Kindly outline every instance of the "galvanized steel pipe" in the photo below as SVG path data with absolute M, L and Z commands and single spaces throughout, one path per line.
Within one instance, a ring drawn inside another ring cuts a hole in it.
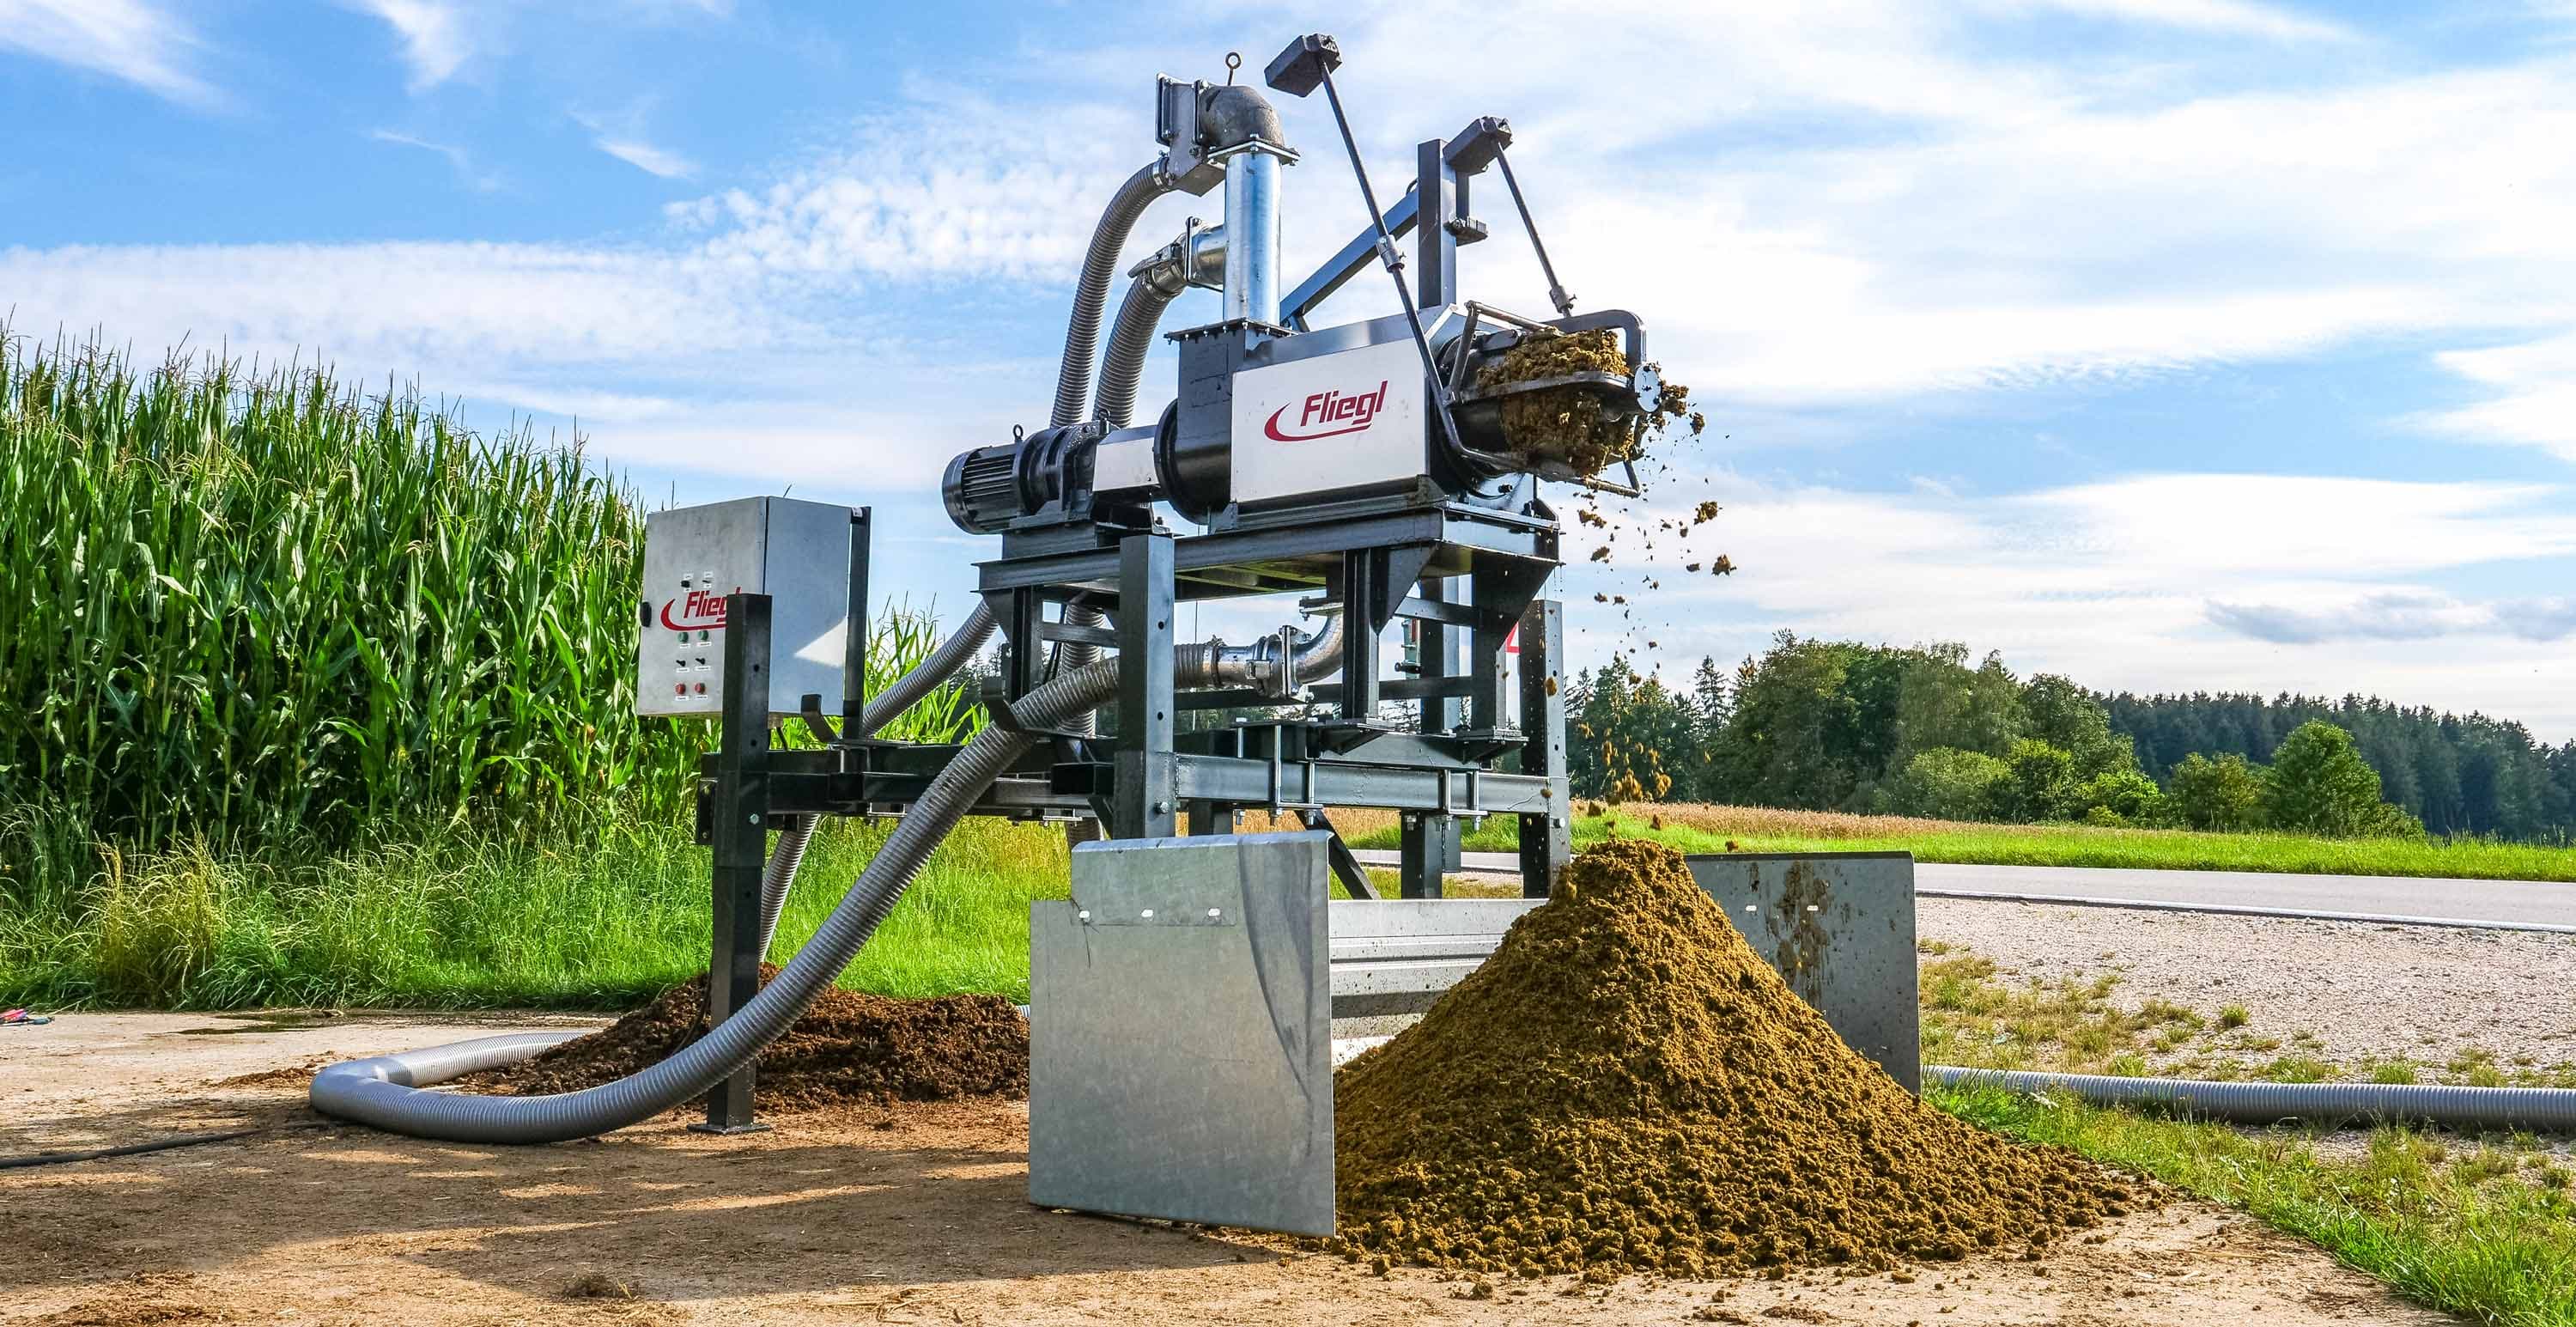
M 1225 319 L 1277 324 L 1280 316 L 1280 225 L 1279 194 L 1282 159 L 1271 146 L 1253 141 L 1226 158 L 1225 197 L 1225 275 L 1222 306 Z

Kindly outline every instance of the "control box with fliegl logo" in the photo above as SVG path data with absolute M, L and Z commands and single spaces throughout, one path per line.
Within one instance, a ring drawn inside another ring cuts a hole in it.
M 766 594 L 773 600 L 768 712 L 795 714 L 804 695 L 819 695 L 826 712 L 840 712 L 845 670 L 855 509 L 844 506 L 774 497 L 756 497 L 649 513 L 640 612 L 638 714 L 644 716 L 718 716 L 723 702 L 726 596 L 737 591 Z

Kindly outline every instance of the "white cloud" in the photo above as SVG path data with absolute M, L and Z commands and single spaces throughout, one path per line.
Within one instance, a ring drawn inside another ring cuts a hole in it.
M 404 61 L 410 70 L 408 87 L 414 94 L 433 88 L 455 76 L 477 49 L 478 22 L 489 22 L 489 14 L 470 18 L 461 7 L 446 0 L 353 0 L 358 6 L 382 19 L 392 27 L 401 44 Z
M 582 41 L 598 41 L 602 29 L 633 22 L 662 23 L 694 18 L 727 19 L 733 12 L 732 0 L 590 0 L 586 3 L 537 4 L 532 0 L 337 0 L 341 4 L 379 17 L 393 29 L 409 72 L 408 91 L 422 93 L 469 72 L 469 63 L 497 60 L 511 50 L 515 28 L 523 19 L 531 23 L 558 22 L 576 31 Z
M 2391 591 L 2364 595 L 2346 602 L 2307 607 L 2276 604 L 2242 604 L 2213 601 L 2208 604 L 2209 619 L 2215 626 L 2258 640 L 2279 644 L 2304 645 L 2338 641 L 2406 641 L 2468 638 L 2508 630 L 2507 620 L 2517 621 L 2530 607 L 2519 603 L 2472 604 L 2449 596 L 2416 591 Z M 2527 630 L 2514 630 L 2514 634 L 2533 635 Z
M 1873 493 L 1718 477 L 1707 491 L 1727 504 L 1717 521 L 1678 543 L 1667 535 L 1650 554 L 1623 531 L 1610 568 L 1586 564 L 1569 573 L 1567 595 L 1585 609 L 1569 617 L 1595 654 L 1656 640 L 1661 663 L 1686 668 L 1704 652 L 1726 661 L 1758 647 L 1772 630 L 1899 643 L 1951 639 L 2002 651 L 2017 670 L 2062 672 L 2105 689 L 2365 690 L 2399 700 L 2512 715 L 2554 740 L 2576 737 L 2576 660 L 2564 643 L 2576 626 L 2576 600 L 2468 599 L 2440 587 L 2439 578 L 2486 566 L 2561 566 L 2576 558 L 2576 491 L 2560 486 L 2351 480 L 2252 475 L 2160 474 L 2017 495 L 1952 499 L 1931 491 Z M 1631 595 L 1637 617 L 1624 625 L 1588 602 L 1594 590 Z M 1680 570 L 1723 550 L 1741 567 L 1724 580 Z M 1651 513 L 1669 519 L 1688 509 L 1666 501 Z
M 610 115 L 576 111 L 573 118 L 591 133 L 594 147 L 647 173 L 666 179 L 683 179 L 696 174 L 697 165 L 679 153 L 660 147 L 649 140 L 645 127 L 652 100 L 641 100 L 620 113 Z
M 2477 440 L 2537 446 L 2569 461 L 2576 461 L 2576 330 L 2552 338 L 2484 349 L 2448 351 L 2435 355 L 2436 363 L 2469 381 L 2494 390 L 2495 395 L 2475 404 L 2422 414 L 2418 421 L 2435 430 Z
M 652 175 L 667 179 L 687 178 L 695 173 L 696 165 L 683 156 L 640 139 L 602 136 L 594 144 L 602 151 Z
M 2245 3 L 2240 0 L 2030 0 L 2029 4 L 2008 7 L 2048 8 L 2088 16 L 2199 31 L 2260 37 L 2281 41 L 2344 41 L 2353 39 L 2350 29 L 2273 6 Z
M 794 333 L 737 282 L 703 262 L 663 253 L 484 243 L 80 247 L 0 250 L 0 289 L 10 290 L 21 335 L 101 327 L 118 341 L 148 347 L 187 343 L 270 357 L 328 355 L 364 373 L 420 374 L 433 385 L 484 375 L 483 365 L 592 366 L 619 372 L 664 359 L 682 363 L 716 345 L 756 351 Z
M 2455 347 L 2440 363 L 2496 397 L 2432 420 L 2448 430 L 2569 450 L 2576 335 L 2576 64 L 2542 55 L 2475 71 L 2388 76 L 2354 64 L 2348 34 L 2281 8 L 2184 0 L 2069 0 L 2048 6 L 2261 46 L 2271 90 L 2212 89 L 2186 60 L 2102 52 L 2088 65 L 1995 56 L 1957 12 L 1882 2 L 1739 8 L 1673 23 L 1657 7 L 1606 0 L 1577 25 L 1537 4 L 1424 4 L 1344 23 L 1347 86 L 1382 197 L 1401 192 L 1414 141 L 1478 113 L 1511 112 L 1521 140 L 1513 156 L 1560 266 L 1586 306 L 1638 308 L 1675 373 L 1721 403 L 1917 402 L 2046 381 L 2318 354 L 2357 338 L 2400 333 Z M 604 460 L 922 496 L 945 456 L 1043 408 L 1065 289 L 1110 188 L 1154 150 L 1139 70 L 1161 59 L 1125 51 L 1075 100 L 1050 83 L 999 82 L 1014 102 L 922 91 L 768 180 L 671 207 L 676 234 L 654 245 L 274 245 L 0 251 L 21 333 L 104 326 L 116 340 L 334 358 L 501 405 L 582 416 Z M 1693 543 L 1743 563 L 1726 581 L 1669 567 L 1638 619 L 1670 659 L 1739 653 L 1776 627 L 1881 640 L 1957 638 L 2102 686 L 2352 689 L 2511 714 L 2576 737 L 2576 663 L 2564 645 L 2576 604 L 2461 594 L 2462 569 L 2576 557 L 2576 496 L 2560 487 L 2152 474 L 2007 498 L 1949 481 L 1890 495 L 1722 479 L 1731 511 Z M 1356 229 L 1358 200 L 1320 104 L 1281 100 L 1306 159 L 1289 174 L 1288 265 L 1300 272 Z M 498 49 L 491 10 L 383 0 L 424 88 Z M 1473 293 L 1518 308 L 1544 307 L 1497 176 L 1475 194 L 1496 238 L 1468 253 Z M 988 364 L 920 344 L 947 320 L 990 342 L 1014 318 L 1046 329 Z M 1130 247 L 1154 245 L 1214 199 L 1158 204 Z M 1480 73 L 1470 83 L 1395 77 L 1424 48 Z M 1374 272 L 1333 305 L 1333 319 L 1393 309 Z M 640 115 L 586 124 L 601 144 L 652 147 Z M 1571 582 L 1628 592 L 1624 574 L 1579 567 Z M 915 324 L 933 286 L 957 297 Z M 1577 629 L 1606 639 L 1610 620 L 1582 612 Z
M 445 159 L 461 181 L 479 191 L 489 191 L 499 188 L 501 181 L 497 174 L 476 170 L 469 152 L 460 147 L 426 140 L 391 130 L 377 129 L 369 132 L 368 137 L 376 141 L 428 151 Z
M 171 100 L 198 107 L 220 106 L 225 98 L 193 69 L 200 42 L 184 20 L 148 0 L 0 0 L 0 49 L 14 49 L 49 60 L 115 77 Z
M 761 188 L 732 190 L 671 207 L 674 220 L 710 231 L 709 255 L 754 270 L 812 275 L 845 275 L 1042 278 L 1069 286 L 1096 218 L 1120 179 L 1151 154 L 1150 123 L 1085 106 L 1057 107 L 1042 115 L 961 98 L 941 98 L 870 118 L 858 125 L 849 146 Z M 1161 241 L 1149 222 L 1134 237 L 1138 244 Z

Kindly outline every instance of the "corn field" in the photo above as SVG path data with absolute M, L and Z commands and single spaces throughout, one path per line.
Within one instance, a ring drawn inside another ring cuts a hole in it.
M 523 431 L 484 439 L 408 391 L 368 398 L 316 370 L 174 360 L 147 371 L 95 346 L 34 348 L 0 330 L 0 893 L 30 896 L 100 876 L 103 844 L 150 853 L 189 843 L 229 851 L 293 844 L 333 850 L 426 822 L 454 829 L 561 827 L 604 805 L 676 818 L 707 726 L 633 717 L 635 607 L 644 522 L 634 495 L 584 461 Z M 925 614 L 882 613 L 874 662 L 897 671 L 936 642 Z M 936 737 L 973 726 L 969 705 L 952 693 L 927 704 L 912 732 Z

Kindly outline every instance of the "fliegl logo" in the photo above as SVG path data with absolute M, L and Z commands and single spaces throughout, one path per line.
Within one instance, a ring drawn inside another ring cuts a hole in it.
M 661 612 L 661 621 L 666 628 L 678 631 L 702 629 L 720 629 L 725 626 L 726 596 L 703 590 L 692 590 L 682 598 L 667 600 Z
M 1353 395 L 1331 390 L 1308 395 L 1302 402 L 1283 406 L 1270 417 L 1263 428 L 1268 439 L 1281 442 L 1309 441 L 1366 431 L 1383 408 L 1390 383 L 1384 379 L 1374 390 Z M 1292 429 L 1283 428 L 1284 417 L 1292 410 L 1300 410 L 1300 418 Z

